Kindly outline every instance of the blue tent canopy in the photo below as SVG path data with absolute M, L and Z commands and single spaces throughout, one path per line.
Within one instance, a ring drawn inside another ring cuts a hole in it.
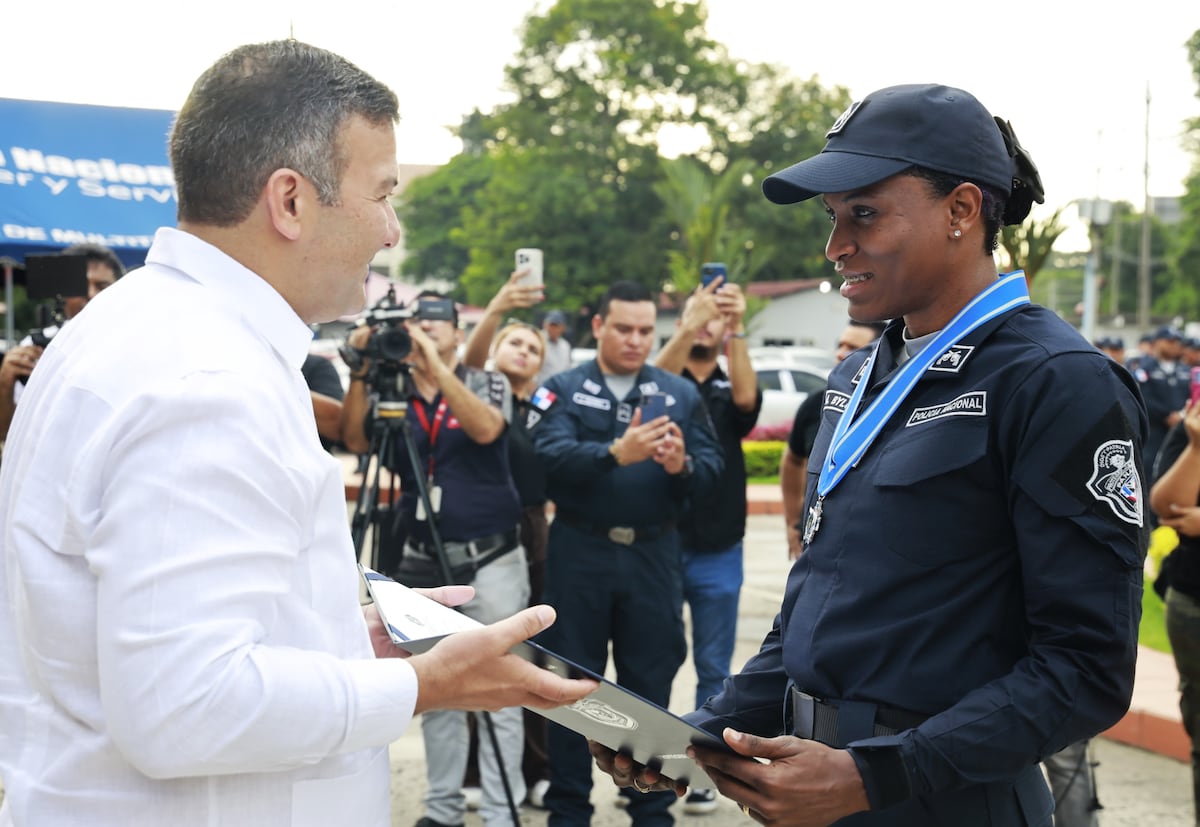
M 0 256 L 22 262 L 26 254 L 54 252 L 78 242 L 100 243 L 113 249 L 129 267 L 141 265 L 158 227 L 176 225 L 177 197 L 167 151 L 168 133 L 175 114 L 169 111 L 98 106 L 0 98 Z

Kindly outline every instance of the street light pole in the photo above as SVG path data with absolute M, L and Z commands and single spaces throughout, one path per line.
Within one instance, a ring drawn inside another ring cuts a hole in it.
M 1090 248 L 1085 264 L 1084 277 L 1083 310 L 1081 326 L 1081 333 L 1090 343 L 1096 339 L 1095 333 L 1098 299 L 1097 281 L 1100 261 L 1101 241 L 1101 229 L 1110 222 L 1112 203 L 1097 198 L 1080 200 L 1078 204 L 1079 216 L 1088 223 Z
M 1143 188 L 1144 207 L 1142 217 L 1138 277 L 1139 298 L 1138 309 L 1138 326 L 1144 330 L 1149 328 L 1150 322 L 1151 281 L 1150 276 L 1150 215 L 1152 207 L 1148 184 L 1149 174 L 1149 116 L 1151 99 L 1149 86 L 1147 83 L 1144 145 Z

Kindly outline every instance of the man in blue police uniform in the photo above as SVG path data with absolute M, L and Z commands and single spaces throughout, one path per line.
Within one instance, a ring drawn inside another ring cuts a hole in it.
M 772 202 L 788 204 L 820 196 L 833 225 L 826 247 L 855 320 L 893 319 L 875 346 L 846 358 L 830 375 L 830 391 L 848 398 L 844 411 L 826 409 L 809 464 L 804 550 L 790 572 L 781 612 L 757 655 L 689 720 L 722 737 L 737 755 L 689 747 L 721 791 L 761 823 L 784 825 L 1049 827 L 1054 806 L 1039 761 L 1112 725 L 1126 712 L 1132 690 L 1142 586 L 1144 504 L 1140 462 L 1147 417 L 1131 377 L 1048 310 L 1030 304 L 1023 272 L 997 277 L 993 256 L 1001 225 L 1021 223 L 1042 191 L 1036 168 L 1010 128 L 963 90 L 928 84 L 881 89 L 852 106 L 831 129 L 823 152 L 766 178 L 763 191 Z M 652 771 L 593 746 L 598 762 L 622 784 L 669 786 Z
M 418 485 L 403 440 L 383 459 L 400 479 L 404 542 L 398 568 L 386 567 L 386 573 L 409 585 L 422 586 L 444 583 L 430 522 L 434 523 L 456 582 L 472 585 L 477 593 L 461 610 L 482 623 L 490 623 L 524 609 L 530 596 L 525 552 L 517 537 L 521 507 L 509 468 L 506 430 L 511 414 L 511 389 L 502 373 L 467 368 L 458 362 L 459 335 L 456 310 L 449 318 L 425 318 L 418 303 L 417 318 L 407 323 L 411 344 L 411 382 L 403 383 L 416 453 L 425 475 L 432 516 L 418 495 Z M 427 813 L 417 827 L 455 827 L 462 824 L 466 805 L 462 789 L 469 747 L 467 712 L 447 710 L 424 714 L 422 724 L 429 788 L 425 798 Z M 511 824 L 509 795 L 514 806 L 525 798 L 526 791 L 521 766 L 523 747 L 522 709 L 510 708 L 489 713 L 501 759 L 485 729 L 479 754 L 482 799 L 480 814 L 486 827 Z M 366 428 L 371 396 L 364 380 L 371 374 L 370 359 L 356 365 L 343 404 L 343 439 L 348 449 L 362 454 L 370 444 Z M 364 349 L 371 329 L 362 326 L 350 334 L 349 346 Z M 449 301 L 442 295 L 425 291 L 419 298 Z
M 1124 340 L 1118 336 L 1105 336 L 1100 338 L 1095 342 L 1095 346 L 1119 364 L 1125 364 L 1126 357 Z
M 1181 361 L 1183 350 L 1183 335 L 1170 325 L 1159 328 L 1153 335 L 1151 353 L 1138 359 L 1130 368 L 1141 390 L 1149 418 L 1149 431 L 1145 447 L 1145 473 L 1151 483 L 1157 478 L 1156 457 L 1167 432 L 1182 419 L 1182 408 L 1189 397 L 1190 373 L 1188 366 Z
M 668 705 L 672 681 L 687 652 L 683 633 L 681 565 L 676 521 L 689 497 L 704 497 L 714 486 L 724 464 L 707 412 L 694 383 L 645 363 L 655 339 L 655 305 L 648 289 L 630 282 L 617 282 L 605 294 L 591 325 L 597 344 L 596 359 L 550 378 L 534 393 L 530 418 L 537 453 L 545 463 L 549 494 L 556 508 L 549 536 L 545 600 L 559 611 L 553 633 L 540 640 L 552 650 L 599 674 L 604 674 L 611 640 L 617 683 L 664 707 Z M 548 742 L 552 781 L 544 800 L 550 827 L 581 827 L 591 822 L 592 763 L 583 737 L 551 723 Z M 668 808 L 675 796 L 669 792 L 632 798 L 629 813 L 636 827 L 657 827 L 674 823 Z M 645 417 L 642 412 L 656 394 L 665 404 L 662 416 Z
M 727 284 L 722 275 L 690 295 L 677 322 L 676 332 L 656 357 L 655 365 L 694 382 L 703 398 L 722 449 L 726 467 L 711 495 L 691 502 L 680 526 L 683 560 L 684 596 L 691 614 L 692 656 L 697 678 L 696 707 L 718 692 L 730 669 L 736 641 L 738 608 L 743 576 L 743 542 L 747 514 L 745 461 L 741 442 L 756 425 L 763 399 L 749 356 L 744 321 L 746 302 L 739 284 Z M 686 814 L 697 815 L 715 811 L 718 799 L 714 790 L 694 788 L 683 805 Z M 722 368 L 717 356 L 725 352 L 728 373 Z

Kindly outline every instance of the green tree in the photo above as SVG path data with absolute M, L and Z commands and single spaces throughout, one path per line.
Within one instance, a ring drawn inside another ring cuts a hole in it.
M 1187 120 L 1184 141 L 1193 158 L 1192 170 L 1185 182 L 1185 191 L 1181 201 L 1182 220 L 1169 245 L 1167 256 L 1172 285 L 1163 301 L 1172 311 L 1194 320 L 1200 318 L 1200 116 Z M 1200 30 L 1196 30 L 1186 44 L 1189 60 L 1197 87 L 1196 97 L 1200 99 Z
M 823 88 L 816 75 L 804 81 L 789 75 L 785 69 L 765 63 L 746 67 L 748 94 L 745 107 L 736 115 L 740 126 L 725 149 L 733 160 L 748 158 L 752 163 L 754 185 L 741 190 L 734 211 L 740 225 L 753 229 L 753 280 L 786 280 L 829 276 L 831 268 L 823 253 L 830 227 L 827 217 L 818 200 L 784 207 L 770 203 L 761 195 L 761 180 L 768 175 L 816 153 L 825 146 L 825 133 L 852 101 L 845 87 Z
M 1042 220 L 1027 218 L 1022 224 L 1003 227 L 1000 234 L 1000 245 L 1007 258 L 1007 264 L 1001 268 L 1006 271 L 1020 268 L 1024 270 L 1027 283 L 1032 284 L 1037 274 L 1046 264 L 1051 254 L 1054 243 L 1066 229 L 1061 219 L 1063 208 L 1059 208 L 1053 214 Z
M 747 232 L 736 225 L 730 218 L 739 191 L 746 187 L 751 174 L 752 162 L 745 158 L 730 164 L 717 175 L 696 158 L 685 156 L 662 162 L 664 176 L 654 188 L 664 205 L 677 245 L 668 252 L 670 283 L 678 293 L 686 293 L 695 288 L 702 263 L 721 260 L 727 264 L 730 280 L 744 283 L 748 275 L 748 253 L 754 246 Z
M 667 276 L 667 224 L 655 186 L 661 175 L 656 138 L 664 126 L 712 122 L 707 112 L 738 98 L 727 90 L 733 74 L 725 65 L 721 49 L 704 34 L 705 11 L 700 4 L 618 0 L 560 0 L 546 14 L 527 18 L 520 51 L 504 73 L 517 102 L 499 108 L 487 119 L 494 165 L 490 179 L 463 214 L 462 230 L 470 245 L 470 260 L 462 278 L 467 296 L 476 302 L 492 294 L 510 271 L 512 250 L 519 246 L 541 246 L 546 252 L 547 299 L 557 306 L 575 307 L 594 300 L 607 283 L 628 278 L 659 289 Z
M 477 304 L 488 299 L 511 271 L 514 248 L 534 245 L 546 251 L 547 305 L 572 310 L 590 302 L 614 279 L 632 279 L 657 290 L 675 278 L 694 281 L 701 260 L 727 260 L 734 278 L 793 278 L 829 272 L 822 251 L 828 226 L 820 207 L 779 208 L 764 201 L 760 187 L 763 174 L 821 149 L 825 131 L 850 101 L 844 90 L 827 93 L 816 80 L 796 81 L 781 69 L 732 60 L 706 33 L 703 3 L 662 0 L 561 0 L 525 21 L 520 49 L 504 73 L 514 101 L 487 113 L 471 113 L 458 131 L 468 155 L 411 187 L 400 208 L 411 252 L 403 270 L 411 275 L 459 276 L 459 296 Z M 672 131 L 690 131 L 701 138 L 690 169 L 661 158 L 658 143 Z
M 430 174 L 411 181 L 399 201 L 397 212 L 405 231 L 406 256 L 401 269 L 406 275 L 455 281 L 465 271 L 470 258 L 470 243 L 461 230 L 464 207 L 472 203 L 491 177 L 494 164 L 490 157 L 481 153 L 463 153 Z

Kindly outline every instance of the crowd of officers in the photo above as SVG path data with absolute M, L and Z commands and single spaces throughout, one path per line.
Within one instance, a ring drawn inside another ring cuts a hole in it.
M 1191 369 L 1200 366 L 1200 339 L 1186 336 L 1174 326 L 1163 326 L 1138 338 L 1137 351 L 1131 357 L 1127 353 L 1124 340 L 1115 336 L 1101 337 L 1094 342 L 1096 346 L 1129 369 L 1140 388 L 1149 420 L 1148 438 L 1144 447 L 1145 475 L 1151 483 L 1162 473 L 1157 461 L 1159 450 L 1168 431 L 1182 420 L 1182 411 L 1190 396 Z

